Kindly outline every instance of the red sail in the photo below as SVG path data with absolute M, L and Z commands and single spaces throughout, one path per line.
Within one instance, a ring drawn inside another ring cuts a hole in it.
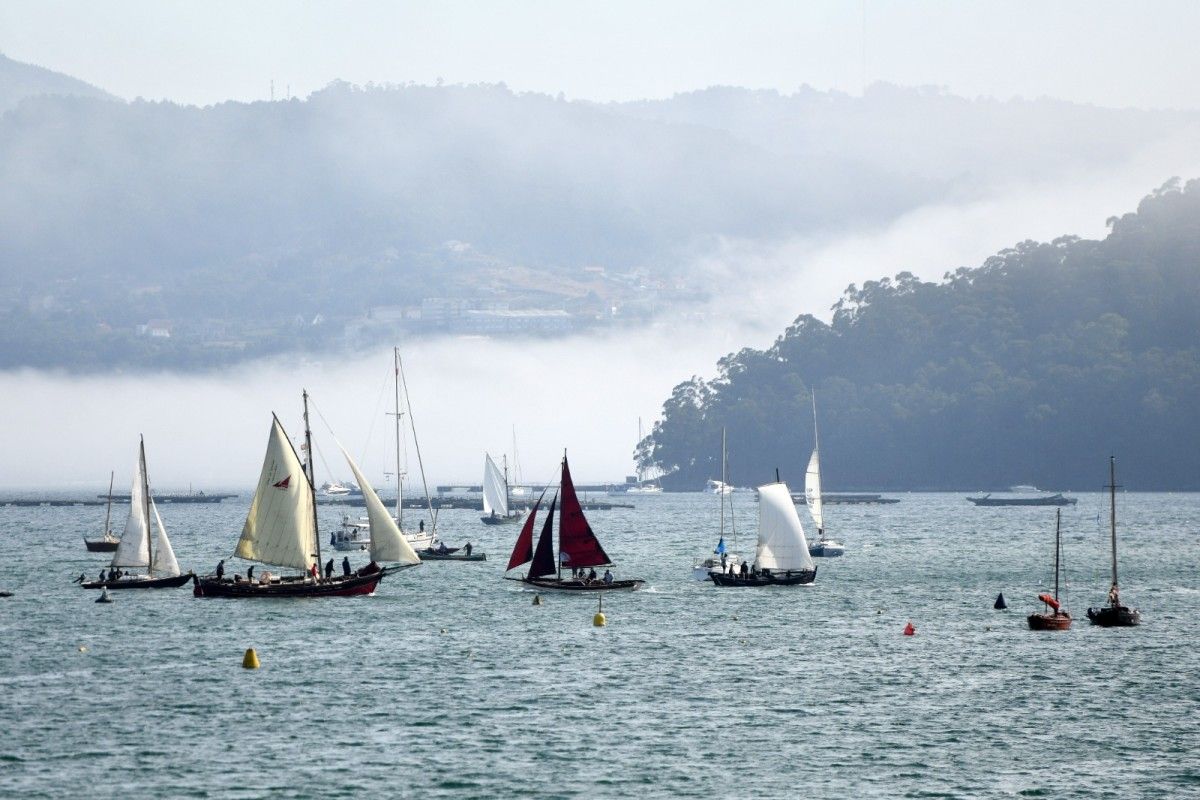
M 533 547 L 532 534 L 536 516 L 542 497 L 539 497 L 523 525 L 505 571 L 511 570 L 532 560 L 533 556 Z
M 563 567 L 572 568 L 582 568 L 611 565 L 611 561 L 595 536 L 584 515 L 573 485 L 567 461 L 564 455 L 561 482 L 562 502 L 559 534 L 560 558 Z
M 554 561 L 552 525 L 557 495 L 552 501 L 551 507 L 543 525 L 530 569 L 527 577 L 532 578 L 542 577 L 557 574 L 556 566 Z

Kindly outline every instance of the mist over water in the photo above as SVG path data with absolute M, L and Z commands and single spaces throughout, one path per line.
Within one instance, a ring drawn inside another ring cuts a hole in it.
M 443 337 L 400 342 L 426 472 L 431 483 L 479 481 L 483 451 L 511 453 L 514 425 L 524 480 L 552 480 L 563 448 L 569 448 L 578 481 L 614 481 L 631 472 L 639 416 L 647 433 L 672 386 L 694 374 L 712 375 L 718 357 L 742 347 L 765 347 L 800 313 L 826 318 L 845 286 L 909 270 L 930 281 L 960 266 L 977 266 L 991 253 L 1025 239 L 1048 240 L 1067 233 L 1093 239 L 1106 235 L 1105 219 L 1129 211 L 1146 192 L 1173 175 L 1200 175 L 1200 155 L 1186 148 L 1183 136 L 1140 152 L 1136 157 L 1103 172 L 999 188 L 984 200 L 922 207 L 879 229 L 834 237 L 771 242 L 728 240 L 693 267 L 707 276 L 712 299 L 701 309 L 680 309 L 648 327 L 553 339 L 499 340 L 476 337 Z M 8 423 L 7 458 L 0 462 L 0 486 L 12 489 L 47 486 L 97 488 L 114 468 L 120 484 L 128 479 L 138 433 L 145 434 L 152 479 L 159 488 L 247 486 L 256 479 L 273 410 L 293 436 L 300 436 L 300 390 L 307 387 L 325 421 L 375 482 L 392 469 L 391 354 L 383 348 L 349 357 L 286 356 L 207 373 L 132 373 L 84 376 L 28 370 L 0 374 L 0 414 Z M 318 480 L 349 476 L 321 419 L 314 412 Z M 411 484 L 419 481 L 410 433 L 406 436 Z

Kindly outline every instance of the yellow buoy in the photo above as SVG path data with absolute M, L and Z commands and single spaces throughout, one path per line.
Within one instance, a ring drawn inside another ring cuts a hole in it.
M 602 609 L 602 596 L 599 600 L 599 605 L 597 613 L 593 616 L 593 625 L 596 627 L 602 627 L 606 626 L 606 617 Z
M 242 667 L 246 669 L 258 669 L 260 666 L 260 661 L 254 648 L 248 648 L 245 653 L 242 663 Z

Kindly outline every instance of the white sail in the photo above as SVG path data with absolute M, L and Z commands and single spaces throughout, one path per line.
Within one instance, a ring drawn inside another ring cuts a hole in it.
M 135 468 L 130 498 L 130 509 L 120 541 L 111 562 L 111 567 L 126 568 L 146 568 L 149 564 L 149 525 L 146 516 L 146 509 L 144 489 L 144 465 L 139 446 L 139 453 Z
M 372 560 L 377 561 L 413 564 L 419 563 L 420 559 L 411 546 L 404 538 L 396 522 L 391 516 L 373 488 L 345 449 L 341 449 L 363 494 L 368 514 L 370 533 L 370 555 Z
M 759 487 L 759 530 L 755 564 L 760 569 L 769 569 L 773 571 L 789 571 L 812 570 L 814 566 L 800 520 L 786 484 L 780 482 Z
M 151 497 L 149 502 L 156 529 L 156 535 L 154 540 L 153 559 L 150 571 L 152 575 L 159 577 L 171 577 L 178 576 L 181 572 L 156 505 Z
M 485 462 L 483 484 L 483 510 L 486 515 L 496 514 L 502 516 L 508 516 L 508 501 L 506 495 L 506 482 L 503 474 L 490 457 L 485 454 Z
M 809 462 L 806 473 L 805 491 L 806 501 L 815 526 L 820 530 L 824 529 L 822 511 L 822 497 L 819 456 L 819 451 L 814 449 Z
M 239 557 L 267 564 L 290 567 L 306 570 L 315 563 L 314 503 L 311 486 L 302 466 L 278 419 L 274 418 L 261 474 L 235 554 Z

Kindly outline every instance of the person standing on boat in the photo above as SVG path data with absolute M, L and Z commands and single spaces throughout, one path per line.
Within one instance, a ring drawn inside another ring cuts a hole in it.
M 610 585 L 614 582 L 614 577 L 609 569 L 607 569 L 603 577 L 603 581 L 605 585 Z
M 342 564 L 343 574 L 345 577 L 349 577 L 351 574 L 351 566 L 347 555 L 343 560 Z
M 466 556 L 469 558 L 471 555 L 473 548 L 472 544 L 468 541 L 463 548 Z
M 334 567 L 334 559 L 330 558 L 325 565 L 324 570 L 325 579 L 327 580 L 331 579 Z
M 597 574 L 593 566 L 589 571 L 587 578 L 588 583 L 594 582 L 597 578 Z
M 251 564 L 249 567 L 247 573 L 247 581 L 253 581 L 253 576 L 255 565 Z
M 749 573 L 749 569 L 747 561 L 743 559 L 742 563 L 740 567 L 740 574 L 742 579 L 746 579 Z
M 215 571 L 216 576 L 218 580 L 223 579 L 224 574 L 225 570 L 224 566 L 225 562 L 224 559 L 221 559 L 218 564 Z

